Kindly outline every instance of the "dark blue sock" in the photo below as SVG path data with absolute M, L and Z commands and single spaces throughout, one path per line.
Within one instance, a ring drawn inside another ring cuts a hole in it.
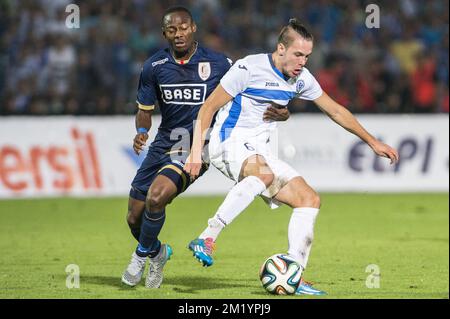
M 158 212 L 150 212 L 146 209 L 143 216 L 142 221 L 141 230 L 139 238 L 139 244 L 136 250 L 136 254 L 141 257 L 145 257 L 148 256 L 153 257 L 157 255 L 160 249 L 161 245 L 160 241 L 158 240 L 158 236 L 163 226 L 165 219 L 165 210 Z
M 139 242 L 140 235 L 141 231 L 141 227 L 137 227 L 139 228 L 130 228 L 130 230 L 134 238 Z

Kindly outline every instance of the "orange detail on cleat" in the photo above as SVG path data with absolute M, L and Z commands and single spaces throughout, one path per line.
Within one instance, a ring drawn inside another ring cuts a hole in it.
M 302 278 L 301 277 L 300 285 L 304 284 L 308 286 L 313 286 L 314 284 L 313 282 L 307 281 Z
M 216 245 L 213 239 L 209 237 L 205 239 L 204 238 L 204 242 L 206 247 L 207 248 L 205 252 L 209 255 L 213 255 L 212 254 L 216 249 Z

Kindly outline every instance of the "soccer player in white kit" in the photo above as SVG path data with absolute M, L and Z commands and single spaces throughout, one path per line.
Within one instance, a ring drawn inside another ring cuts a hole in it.
M 215 242 L 222 229 L 229 224 L 252 202 L 256 196 L 261 195 L 273 208 L 282 203 L 289 205 L 293 210 L 288 228 L 288 255 L 297 261 L 304 271 L 306 267 L 312 244 L 314 224 L 320 208 L 320 197 L 293 168 L 270 153 L 268 140 L 270 132 L 276 127 L 276 123 L 263 121 L 263 114 L 272 103 L 284 106 L 293 98 L 311 100 L 328 116 L 335 122 L 367 143 L 377 155 L 389 158 L 392 164 L 398 161 L 398 154 L 396 150 L 378 140 L 366 131 L 346 108 L 336 102 L 324 92 L 312 74 L 304 67 L 313 49 L 313 36 L 295 19 L 291 19 L 280 33 L 276 50 L 271 54 L 250 55 L 236 62 L 221 80 L 220 84 L 201 107 L 196 124 L 191 152 L 183 169 L 194 179 L 198 176 L 201 166 L 201 156 L 204 143 L 203 135 L 210 126 L 214 114 L 218 111 L 215 124 L 212 130 L 209 145 L 210 162 L 226 176 L 236 182 L 215 214 L 208 222 L 208 226 L 200 236 L 188 245 L 194 255 L 205 267 L 213 264 L 212 253 L 215 247 Z M 320 295 L 324 293 L 302 280 L 295 294 Z

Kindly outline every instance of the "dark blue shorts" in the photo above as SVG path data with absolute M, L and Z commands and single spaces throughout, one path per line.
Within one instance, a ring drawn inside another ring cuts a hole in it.
M 191 185 L 190 176 L 183 169 L 185 161 L 189 154 L 186 152 L 179 152 L 175 151 L 169 152 L 165 152 L 159 149 L 150 147 L 146 157 L 137 172 L 132 182 L 129 196 L 140 201 L 145 201 L 149 189 L 155 178 L 159 175 L 164 175 L 174 182 L 177 188 L 177 195 L 183 192 Z M 203 163 L 200 176 L 208 169 L 207 165 Z

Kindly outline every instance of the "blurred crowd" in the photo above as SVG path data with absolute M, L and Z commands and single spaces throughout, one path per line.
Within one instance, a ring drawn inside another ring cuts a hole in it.
M 0 0 L 0 114 L 54 115 L 65 114 L 134 114 L 136 110 L 135 100 L 139 74 L 144 61 L 159 49 L 167 46 L 160 29 L 162 14 L 169 6 L 183 4 L 191 10 L 198 26 L 197 38 L 201 44 L 225 53 L 234 60 L 249 54 L 273 51 L 280 30 L 292 16 L 300 19 L 315 36 L 315 46 L 307 66 L 314 74 L 326 92 L 353 112 L 368 113 L 449 113 L 449 25 L 448 0 L 389 0 L 385 1 L 347 0 L 284 1 L 262 0 L 200 0 L 182 1 L 160 0 Z M 80 9 L 80 28 L 66 28 L 66 5 L 76 3 Z M 380 28 L 366 28 L 366 18 L 372 12 L 366 12 L 366 5 L 376 3 L 380 9 Z M 293 101 L 291 111 L 318 111 L 311 102 Z

